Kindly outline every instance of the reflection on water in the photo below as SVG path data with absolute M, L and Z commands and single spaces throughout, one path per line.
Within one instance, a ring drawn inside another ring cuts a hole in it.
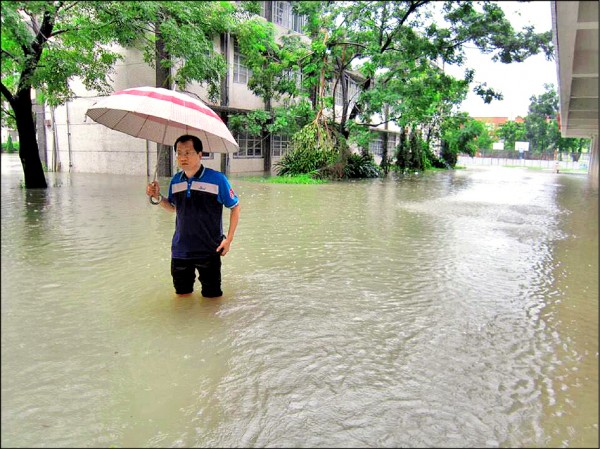
M 144 193 L 146 178 L 87 174 L 48 174 L 50 189 L 30 192 L 20 188 L 20 170 L 10 170 L 3 154 L 2 201 L 2 446 L 57 447 L 81 446 L 146 447 L 447 447 L 598 446 L 598 255 L 597 194 L 584 177 L 513 169 L 473 169 L 376 180 L 315 185 L 272 185 L 231 178 L 244 206 L 235 242 L 223 265 L 223 298 L 175 298 L 169 272 L 169 250 L 174 218 L 149 204 Z

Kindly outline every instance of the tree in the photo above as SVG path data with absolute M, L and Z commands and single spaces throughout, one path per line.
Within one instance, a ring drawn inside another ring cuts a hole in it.
M 504 148 L 507 150 L 514 150 L 516 141 L 526 141 L 526 134 L 525 125 L 523 122 L 507 121 L 495 132 L 497 136 L 504 141 Z
M 531 102 L 528 110 L 528 114 L 525 118 L 525 123 L 526 137 L 530 143 L 531 151 L 535 153 L 541 153 L 553 150 L 556 146 L 556 136 L 553 137 L 551 133 L 551 122 L 556 121 L 556 117 L 558 113 L 558 106 L 559 102 L 557 92 L 552 84 L 544 84 L 545 92 L 538 96 L 532 96 L 530 99 Z
M 455 166 L 458 158 L 458 154 L 463 153 L 474 156 L 478 148 L 477 139 L 482 133 L 485 128 L 483 123 L 477 121 L 470 117 L 465 113 L 461 113 L 447 117 L 443 122 L 441 127 L 442 141 L 442 159 L 452 167 Z
M 216 95 L 225 66 L 223 58 L 213 52 L 212 37 L 234 26 L 235 6 L 227 2 L 149 2 L 89 1 L 82 2 L 46 1 L 2 1 L 1 5 L 2 25 L 2 79 L 0 91 L 10 106 L 11 111 L 2 111 L 12 115 L 16 123 L 20 142 L 20 156 L 24 171 L 26 188 L 47 188 L 39 154 L 32 108 L 32 93 L 51 106 L 63 104 L 74 96 L 69 84 L 70 79 L 80 78 L 86 88 L 103 94 L 110 92 L 110 75 L 115 64 L 122 56 L 110 48 L 114 45 L 141 49 L 146 62 L 153 66 L 157 64 L 174 71 L 173 82 L 182 89 L 191 80 L 206 83 L 211 95 Z M 155 35 L 154 27 L 160 23 L 160 35 L 169 58 L 156 62 Z
M 542 51 L 550 58 L 552 52 L 550 31 L 536 34 L 530 26 L 521 31 L 515 31 L 499 6 L 492 2 L 434 2 L 424 1 L 409 1 L 300 2 L 299 11 L 309 15 L 309 33 L 314 41 L 321 42 L 325 58 L 313 60 L 312 75 L 319 71 L 330 77 L 333 83 L 345 87 L 344 72 L 350 68 L 358 69 L 364 77 L 360 99 L 352 109 L 344 105 L 340 119 L 340 132 L 347 134 L 346 123 L 360 114 L 366 127 L 373 113 L 382 113 L 385 104 L 390 106 L 389 120 L 400 124 L 424 124 L 446 105 L 458 104 L 464 97 L 466 87 L 473 81 L 473 71 L 467 70 L 464 80 L 454 80 L 443 73 L 439 66 L 445 63 L 462 64 L 465 44 L 472 43 L 484 52 L 493 54 L 492 59 L 505 63 L 518 62 Z M 474 90 L 488 102 L 500 96 L 485 85 L 477 85 Z M 431 16 L 432 9 L 441 7 L 448 26 L 443 28 Z

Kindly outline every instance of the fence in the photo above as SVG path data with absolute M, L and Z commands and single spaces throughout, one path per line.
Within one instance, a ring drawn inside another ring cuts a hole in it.
M 473 157 L 462 155 L 458 157 L 457 165 L 470 166 L 476 165 L 479 166 L 516 166 L 531 167 L 545 169 L 556 170 L 558 164 L 559 170 L 588 170 L 589 164 L 589 154 L 583 154 L 578 161 L 573 161 L 570 157 L 567 161 L 566 157 L 564 160 L 523 158 L 523 159 L 507 157 L 503 157 L 479 156 Z

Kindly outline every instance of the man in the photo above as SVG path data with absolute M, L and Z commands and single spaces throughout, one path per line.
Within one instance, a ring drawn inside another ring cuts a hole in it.
M 231 187 L 225 175 L 202 165 L 202 142 L 197 136 L 183 135 L 176 140 L 174 147 L 178 164 L 182 170 L 173 176 L 170 182 L 168 196 L 164 199 L 160 194 L 160 186 L 156 180 L 147 185 L 146 195 L 159 199 L 159 204 L 163 209 L 176 213 L 175 231 L 173 236 L 171 250 L 171 272 L 176 293 L 181 296 L 188 296 L 192 294 L 197 270 L 202 289 L 202 297 L 222 297 L 221 282 L 221 257 L 228 253 L 238 224 L 240 213 L 239 199 Z M 223 206 L 230 209 L 230 221 L 227 236 L 223 235 L 222 216 Z

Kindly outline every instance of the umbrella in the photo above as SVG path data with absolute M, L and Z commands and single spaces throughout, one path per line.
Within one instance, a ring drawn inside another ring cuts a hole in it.
M 171 146 L 180 135 L 189 134 L 199 137 L 203 144 L 203 151 L 213 153 L 234 153 L 239 150 L 239 146 L 229 130 L 218 115 L 203 102 L 186 94 L 162 88 L 148 87 L 138 87 L 118 91 L 98 101 L 86 111 L 86 115 L 96 122 L 132 136 Z
M 239 146 L 229 130 L 218 115 L 203 102 L 186 94 L 166 89 L 146 86 L 122 90 L 98 101 L 86 111 L 86 115 L 96 122 L 116 131 L 165 145 L 173 145 L 178 137 L 185 134 L 197 136 L 202 141 L 203 151 L 213 153 L 234 153 L 239 150 Z M 160 194 L 158 200 L 149 199 L 152 204 L 160 204 Z M 156 182 L 159 156 L 153 178 Z

